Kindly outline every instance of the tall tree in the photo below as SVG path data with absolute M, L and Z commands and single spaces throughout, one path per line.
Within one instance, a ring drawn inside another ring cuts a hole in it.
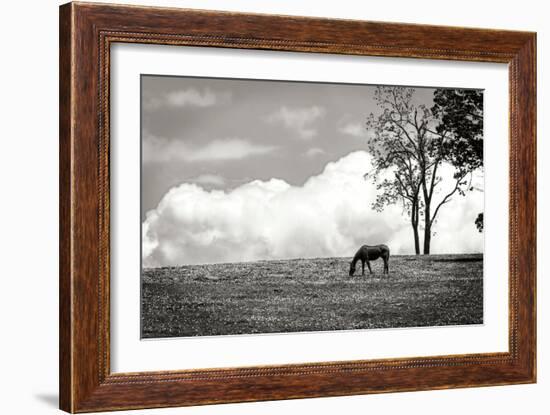
M 382 211 L 386 205 L 401 203 L 410 220 L 414 241 L 415 253 L 420 254 L 419 224 L 421 207 L 420 189 L 421 185 L 421 175 L 414 142 L 409 140 L 399 124 L 400 113 L 406 111 L 404 104 L 409 101 L 412 90 L 402 89 L 398 90 L 383 88 L 378 88 L 375 92 L 375 98 L 378 104 L 384 110 L 377 118 L 371 113 L 367 121 L 367 130 L 373 133 L 368 143 L 368 149 L 373 158 L 373 170 L 364 176 L 370 176 L 379 192 L 373 205 L 374 210 Z
M 454 89 L 435 89 L 434 94 L 434 104 L 431 109 L 433 114 L 441 120 L 436 129 L 437 134 L 445 134 L 447 138 L 444 143 L 445 160 L 451 164 L 459 171 L 472 171 L 483 168 L 483 94 L 481 90 Z M 479 231 L 483 231 L 483 213 L 479 213 L 475 220 L 475 224 Z
M 440 200 L 434 200 L 443 180 L 440 174 L 440 166 L 447 161 L 446 143 L 448 131 L 437 131 L 440 120 L 426 105 L 414 103 L 415 88 L 395 87 L 377 87 L 374 98 L 381 111 L 379 116 L 370 115 L 367 120 L 367 129 L 372 135 L 367 148 L 373 157 L 373 171 L 369 174 L 377 184 L 379 193 L 373 207 L 380 210 L 386 205 L 398 201 L 402 202 L 410 218 L 415 242 L 415 252 L 419 253 L 418 223 L 421 216 L 424 220 L 423 254 L 429 254 L 434 224 L 442 207 L 449 202 L 455 194 L 465 194 L 463 189 L 467 182 L 466 177 L 469 171 L 456 169 L 451 188 Z

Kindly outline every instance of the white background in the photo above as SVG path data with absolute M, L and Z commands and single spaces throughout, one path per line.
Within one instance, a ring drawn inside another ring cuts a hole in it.
M 118 44 L 113 47 L 111 58 L 111 167 L 111 249 L 111 369 L 115 372 L 133 372 L 231 366 L 243 366 L 308 362 L 475 353 L 508 351 L 508 261 L 504 260 L 508 249 L 508 126 L 508 71 L 506 65 L 498 64 L 362 57 L 347 57 L 262 51 Z M 362 330 L 284 334 L 198 337 L 139 341 L 140 287 L 140 211 L 140 153 L 140 73 L 153 74 L 302 80 L 384 84 L 435 85 L 484 89 L 485 200 L 484 295 L 484 324 L 478 325 L 378 330 Z
M 1 130 L 0 173 L 2 193 L 0 217 L 3 221 L 0 236 L 3 284 L 0 293 L 0 317 L 2 336 L 0 360 L 2 391 L 1 412 L 11 414 L 30 414 L 57 413 L 57 325 L 58 287 L 57 279 L 58 209 L 58 128 L 57 1 L 8 2 L 3 4 L 1 86 Z M 538 336 L 539 358 L 539 384 L 530 385 L 300 400 L 145 411 L 141 413 L 224 414 L 335 413 L 360 413 L 455 414 L 491 412 L 500 414 L 547 413 L 549 404 L 550 366 L 548 334 L 549 305 L 539 300 L 547 296 L 549 284 L 544 275 L 550 264 L 546 253 L 550 249 L 549 236 L 544 232 L 548 227 L 549 199 L 544 184 L 550 177 L 550 167 L 543 157 L 550 154 L 549 143 L 542 138 L 547 135 L 548 121 L 541 116 L 547 112 L 545 104 L 550 98 L 550 88 L 542 82 L 550 50 L 545 41 L 550 34 L 547 24 L 549 14 L 542 2 L 523 0 L 520 8 L 517 1 L 485 2 L 467 0 L 445 4 L 439 1 L 427 1 L 359 2 L 351 0 L 329 1 L 264 0 L 260 2 L 238 1 L 134 1 L 134 3 L 242 11 L 485 27 L 538 31 L 539 62 L 538 66 L 539 158 L 538 180 L 539 186 L 539 250 L 538 267 L 539 329 Z

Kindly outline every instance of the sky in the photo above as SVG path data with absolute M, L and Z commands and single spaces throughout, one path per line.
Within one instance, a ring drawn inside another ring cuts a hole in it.
M 144 267 L 309 257 L 351 256 L 361 244 L 387 243 L 394 253 L 411 253 L 413 249 L 410 226 L 400 206 L 390 206 L 380 213 L 370 210 L 376 194 L 375 185 L 363 179 L 363 174 L 370 170 L 371 160 L 367 152 L 368 134 L 364 124 L 368 115 L 381 112 L 372 98 L 376 86 L 340 84 L 153 76 L 143 75 L 142 80 L 142 255 Z M 443 209 L 432 244 L 433 253 L 482 252 L 483 239 L 472 223 L 483 207 L 483 192 L 469 192 L 466 197 L 458 197 Z M 434 88 L 416 88 L 415 101 L 431 106 Z M 482 177 L 478 176 L 477 185 L 482 188 Z M 448 177 L 452 177 L 452 169 L 447 168 Z

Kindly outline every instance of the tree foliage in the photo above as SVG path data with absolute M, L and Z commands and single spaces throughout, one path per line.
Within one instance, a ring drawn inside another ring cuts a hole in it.
M 481 214 L 480 212 L 476 218 L 475 223 L 475 224 L 479 232 L 483 232 L 484 226 L 484 215 L 482 211 Z
M 437 89 L 434 93 L 434 104 L 431 110 L 435 117 L 439 117 L 440 122 L 436 129 L 439 134 L 445 134 L 448 138 L 444 143 L 445 160 L 460 170 L 467 171 L 473 171 L 483 167 L 483 94 L 481 90 L 450 89 Z M 483 212 L 476 217 L 475 224 L 479 231 L 483 232 Z
M 445 143 L 446 160 L 458 168 L 472 170 L 483 166 L 483 95 L 481 90 L 448 89 L 437 89 L 434 93 L 434 105 L 432 109 L 433 114 L 441 120 L 435 130 L 440 134 L 445 134 L 448 138 Z

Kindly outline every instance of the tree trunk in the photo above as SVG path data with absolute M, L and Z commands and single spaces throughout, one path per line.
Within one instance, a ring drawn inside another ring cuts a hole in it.
M 425 222 L 424 231 L 424 241 L 423 254 L 428 255 L 426 254 L 430 254 L 431 231 L 431 217 L 430 206 L 430 202 L 428 199 L 428 201 L 425 205 L 425 213 L 424 218 Z
M 418 229 L 418 224 L 412 224 L 413 228 L 415 247 L 415 254 L 418 255 L 420 254 L 420 243 Z
M 424 245 L 423 254 L 428 255 L 426 254 L 430 254 L 431 231 L 431 225 L 426 224 L 424 231 Z
M 411 225 L 413 229 L 414 240 L 415 248 L 415 254 L 418 255 L 420 254 L 420 242 L 418 229 L 419 215 L 419 208 L 418 203 L 413 203 L 411 215 Z

